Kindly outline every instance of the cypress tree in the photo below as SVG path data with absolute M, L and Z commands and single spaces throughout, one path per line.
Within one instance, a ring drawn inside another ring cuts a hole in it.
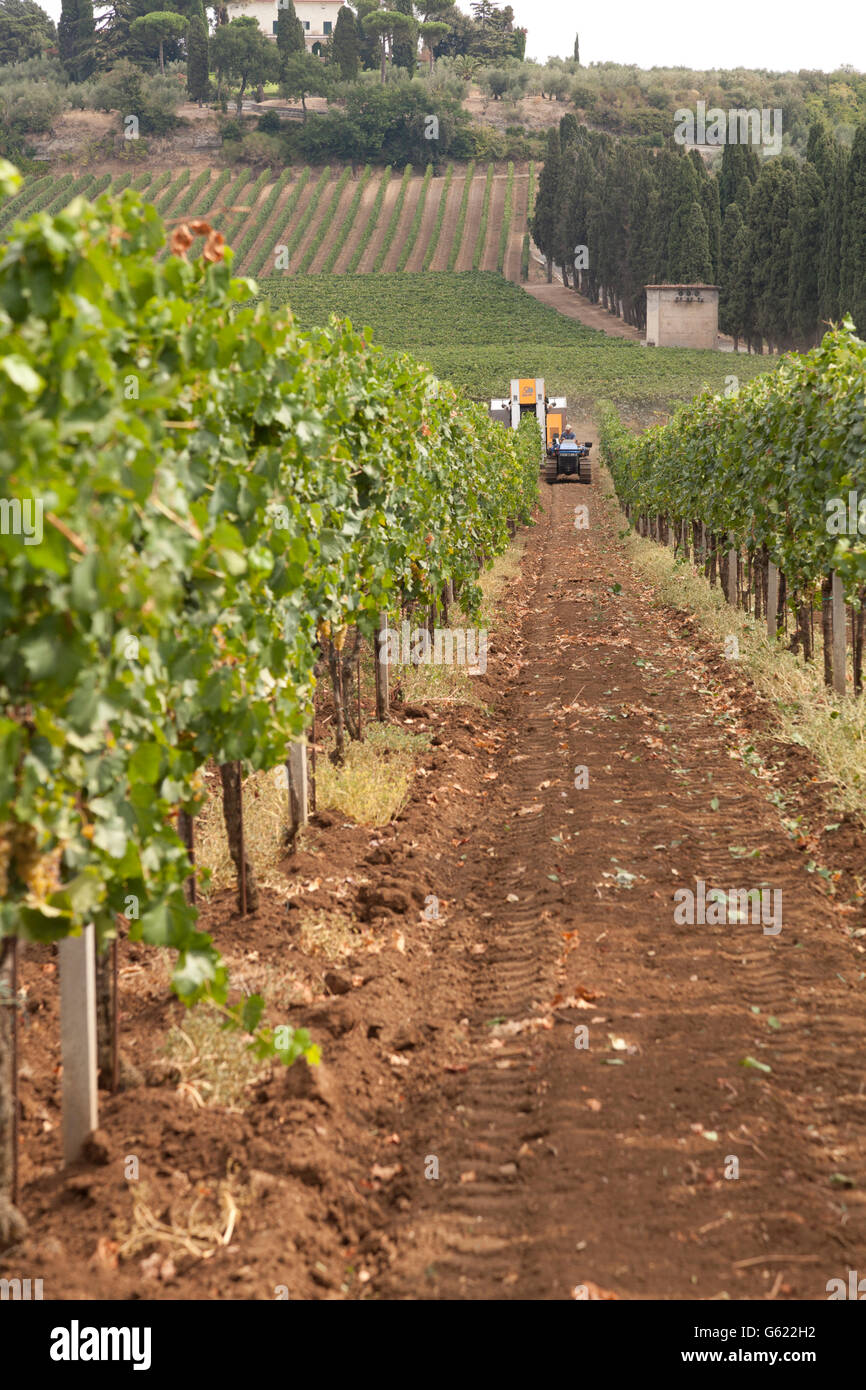
M 749 213 L 752 263 L 751 274 L 754 291 L 755 322 L 759 333 L 773 348 L 784 350 L 791 345 L 792 338 L 788 312 L 789 303 L 788 282 L 792 235 L 792 217 L 796 194 L 794 174 L 778 159 L 769 159 L 762 167 L 752 195 Z
M 60 60 L 70 77 L 74 75 L 74 68 L 77 50 L 78 34 L 78 0 L 62 0 L 61 13 L 58 24 L 58 46 Z
M 738 351 L 739 341 L 744 333 L 746 321 L 746 287 L 741 274 L 741 259 L 745 238 L 745 224 L 738 204 L 733 202 L 728 204 L 722 225 L 720 255 L 719 288 L 719 327 L 722 332 L 730 335 L 734 341 L 734 350 Z
M 304 53 L 306 49 L 303 25 L 297 16 L 293 0 L 279 0 L 278 9 L 276 41 L 283 68 L 293 53 Z
M 339 10 L 332 38 L 331 49 L 332 60 L 339 68 L 342 81 L 354 81 L 357 77 L 360 66 L 360 54 L 359 37 L 353 11 L 344 4 Z
M 579 127 L 576 118 L 572 112 L 567 112 L 561 119 L 559 123 L 560 143 L 560 147 L 563 153 L 568 145 L 576 145 L 578 136 Z
M 558 187 L 555 200 L 553 235 L 553 261 L 562 266 L 564 284 L 568 285 L 575 257 L 573 248 L 575 244 L 571 238 L 572 226 L 573 192 L 576 182 L 576 151 L 574 146 L 561 146 L 561 154 Z
M 722 215 L 730 202 L 739 201 L 739 185 L 744 177 L 754 183 L 758 175 L 759 161 L 756 150 L 750 145 L 735 143 L 726 143 L 723 148 L 721 166 L 718 180 L 719 184 L 719 202 Z M 740 203 L 741 212 L 744 206 Z
M 633 184 L 629 212 L 629 233 L 628 264 L 629 284 L 626 291 L 626 320 L 641 330 L 646 328 L 646 300 L 645 285 L 655 282 L 654 249 L 654 233 L 658 195 L 652 170 L 648 167 L 643 167 Z
M 670 253 L 671 259 L 669 270 L 671 280 L 675 283 L 710 283 L 712 272 L 708 227 L 700 203 L 694 200 L 688 208 L 679 212 L 676 222 L 676 233 L 672 241 Z
M 700 203 L 707 225 L 711 267 L 711 283 L 719 284 L 720 263 L 721 217 L 718 180 L 705 173 L 700 186 Z
M 840 262 L 840 313 L 851 315 L 861 337 L 866 335 L 866 121 L 857 127 L 847 162 Z
M 791 334 L 796 344 L 806 350 L 815 345 L 819 337 L 819 270 L 824 192 L 822 180 L 814 166 L 806 161 L 795 174 L 797 184 L 796 199 L 792 213 L 792 229 L 791 252 L 789 267 L 788 318 Z
M 76 31 L 76 81 L 83 81 L 92 74 L 94 67 L 95 24 L 92 0 L 78 0 Z
M 819 322 L 838 322 L 842 316 L 842 305 L 840 296 L 841 280 L 841 258 L 845 207 L 847 151 L 834 142 L 830 168 L 826 179 L 818 275 L 819 295 Z
M 209 96 L 209 61 L 208 30 L 203 16 L 195 13 L 189 23 L 186 40 L 187 54 L 187 88 L 190 99 L 201 103 Z
M 547 273 L 548 283 L 552 283 L 554 241 L 555 235 L 556 201 L 559 190 L 559 179 L 561 158 L 559 134 L 557 127 L 551 127 L 548 132 L 546 157 L 539 181 L 531 230 L 533 239 L 547 261 Z

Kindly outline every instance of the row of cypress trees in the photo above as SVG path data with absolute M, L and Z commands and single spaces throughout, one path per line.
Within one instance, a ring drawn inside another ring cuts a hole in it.
M 582 127 L 570 112 L 549 132 L 546 162 L 540 178 L 532 229 L 534 240 L 547 259 L 549 279 L 554 265 L 562 267 L 564 281 L 642 330 L 646 326 L 646 284 L 703 282 L 719 286 L 720 328 L 753 351 L 807 349 L 819 341 L 826 324 L 850 313 L 861 332 L 866 332 L 866 123 L 858 127 L 850 150 L 840 144 L 827 124 L 818 120 L 812 125 L 804 160 L 788 154 L 760 159 L 753 146 L 726 144 L 718 174 L 710 172 L 699 153 L 673 143 L 659 150 Z

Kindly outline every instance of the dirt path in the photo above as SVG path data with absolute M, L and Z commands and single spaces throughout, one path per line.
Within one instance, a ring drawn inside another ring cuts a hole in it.
M 433 871 L 449 904 L 424 987 L 432 1023 L 446 998 L 464 1018 L 465 1047 L 416 1088 L 409 1067 L 405 1105 L 393 1119 L 413 1179 L 402 1187 L 406 1209 L 389 1232 L 395 1252 L 380 1294 L 394 1297 L 565 1298 L 576 1285 L 597 1285 L 623 1298 L 826 1297 L 825 1282 L 862 1262 L 866 1111 L 861 1062 L 866 1035 L 861 954 L 843 932 L 850 919 L 830 911 L 766 797 L 766 786 L 733 755 L 730 709 L 691 648 L 689 625 L 653 609 L 615 539 L 620 517 L 608 514 L 597 488 L 561 484 L 546 491 L 546 513 L 528 544 L 519 631 L 506 657 L 513 674 L 501 709 L 500 742 L 485 757 L 494 793 L 479 819 L 467 808 L 464 835 Z M 676 925 L 673 892 L 699 880 L 725 890 L 768 883 L 783 893 L 782 931 L 766 936 L 760 925 Z M 575 505 L 589 503 L 590 530 L 575 530 Z M 588 769 L 589 786 L 575 789 L 575 768 Z M 439 1180 L 423 1176 L 431 1158 L 438 1159 Z M 576 1045 L 583 1024 L 590 1045 Z M 748 1056 L 769 1070 L 742 1066 Z
M 599 304 L 593 304 L 560 282 L 545 283 L 528 283 L 523 285 L 524 289 L 540 302 L 549 305 L 565 316 L 579 321 L 589 327 L 600 329 L 611 336 L 642 342 L 644 335 L 637 329 L 611 314 Z
M 407 804 L 391 824 L 375 830 L 318 813 L 301 848 L 265 877 L 258 913 L 239 919 L 230 889 L 203 901 L 201 926 L 218 940 L 236 989 L 263 990 L 322 1046 L 323 1067 L 280 1069 L 240 1084 L 231 1103 L 212 1104 L 187 1048 L 164 1056 L 169 1026 L 193 1027 L 169 992 L 162 954 L 125 940 L 120 949 L 122 1052 L 141 1072 L 134 1088 L 100 1096 L 100 1131 L 92 1155 L 68 1170 L 60 1162 L 58 990 L 54 947 L 26 946 L 20 977 L 28 1020 L 20 1035 L 22 1206 L 31 1228 L 23 1245 L 0 1257 L 0 1275 L 45 1277 L 45 1298 L 161 1298 L 314 1299 L 570 1299 L 576 1286 L 624 1299 L 827 1299 L 827 1282 L 863 1265 L 866 1176 L 864 949 L 853 932 L 864 929 L 862 829 L 824 809 L 817 767 L 804 751 L 775 739 L 771 709 L 685 614 L 662 607 L 626 557 L 621 514 L 600 486 L 545 486 L 537 525 L 524 531 L 523 569 L 503 590 L 486 673 L 473 679 L 474 705 L 419 707 L 394 699 L 392 723 L 427 738 Z M 758 922 L 689 925 L 675 920 L 675 892 L 706 888 L 781 892 L 781 931 L 766 935 Z M 194 1216 L 223 1229 L 221 1195 L 228 1186 L 240 1213 L 231 1242 L 198 1258 L 183 1235 Z M 181 1235 L 157 1246 L 146 1233 L 153 1212 Z M 819 869 L 840 870 L 836 899 L 825 897 Z

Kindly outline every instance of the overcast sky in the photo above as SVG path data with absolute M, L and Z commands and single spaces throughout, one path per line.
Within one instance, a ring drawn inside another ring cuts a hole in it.
M 682 66 L 699 69 L 744 67 L 795 71 L 805 68 L 830 71 L 846 63 L 862 71 L 866 65 L 866 6 L 862 0 L 828 0 L 818 8 L 812 0 L 786 0 L 785 6 L 752 3 L 720 5 L 701 0 L 696 4 L 652 3 L 648 0 L 615 0 L 611 3 L 580 6 L 565 0 L 511 0 L 517 23 L 528 29 L 527 56 L 543 62 L 549 56 L 572 56 L 575 31 L 580 33 L 581 60 L 632 63 L 641 67 Z M 55 20 L 60 16 L 60 0 L 39 0 Z M 470 13 L 469 0 L 458 0 L 460 8 Z
M 861 0 L 829 0 L 817 7 L 813 0 L 786 0 L 785 5 L 753 4 L 652 3 L 647 0 L 616 0 L 608 4 L 574 5 L 565 0 L 511 0 L 516 22 L 528 30 L 527 56 L 543 62 L 549 56 L 572 56 L 575 32 L 579 33 L 581 62 L 613 61 L 641 66 L 685 66 L 700 69 L 744 67 L 796 71 L 802 68 L 832 70 L 847 63 L 862 71 L 866 65 L 866 7 Z M 461 9 L 469 13 L 469 0 L 457 0 Z

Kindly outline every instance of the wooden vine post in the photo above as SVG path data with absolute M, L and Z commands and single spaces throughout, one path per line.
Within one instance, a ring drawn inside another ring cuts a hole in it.
M 772 561 L 768 561 L 767 606 L 766 612 L 767 634 L 769 638 L 775 639 L 778 629 L 779 583 L 779 569 Z
M 79 936 L 67 936 L 58 942 L 60 983 L 62 1080 L 62 1115 L 64 1164 L 68 1165 L 77 1161 L 88 1136 L 97 1126 L 97 1037 L 95 935 L 93 924 L 87 924 Z
M 727 602 L 736 607 L 738 599 L 738 550 L 732 546 L 727 551 L 727 572 L 726 595 Z
M 847 618 L 843 584 L 838 573 L 834 571 L 832 577 L 832 591 L 831 595 L 832 609 L 833 680 L 833 688 L 838 695 L 844 696 L 846 692 L 846 654 Z
M 387 621 L 386 613 L 381 613 L 379 619 L 379 631 L 376 636 L 375 649 L 375 658 L 376 716 L 379 721 L 387 721 L 389 714 L 389 683 Z
M 307 824 L 309 813 L 309 796 L 307 762 L 307 746 L 304 738 L 291 743 L 286 764 L 288 788 L 290 831 L 293 840 L 301 827 Z
M 0 1198 L 6 1197 L 14 1204 L 17 1200 L 17 945 L 17 938 L 7 937 L 0 944 Z

